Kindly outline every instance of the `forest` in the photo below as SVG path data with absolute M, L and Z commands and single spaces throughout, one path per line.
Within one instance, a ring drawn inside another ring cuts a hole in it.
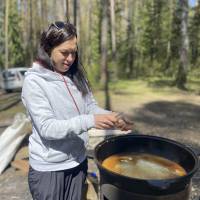
M 34 60 L 37 53 L 41 32 L 50 24 L 55 21 L 69 21 L 75 25 L 78 33 L 78 42 L 81 61 L 85 69 L 92 84 L 101 85 L 106 89 L 109 81 L 144 78 L 154 76 L 172 78 L 174 85 L 181 89 L 187 89 L 186 84 L 189 77 L 200 77 L 200 71 L 200 0 L 196 0 L 196 4 L 192 7 L 187 0 L 81 0 L 1 0 L 0 7 L 0 69 L 2 70 L 7 68 L 24 66 L 29 67 Z

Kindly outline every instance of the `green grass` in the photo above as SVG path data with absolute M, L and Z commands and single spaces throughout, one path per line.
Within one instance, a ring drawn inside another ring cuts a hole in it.
M 186 86 L 188 89 L 190 91 L 197 94 L 200 94 L 200 78 L 198 77 L 199 78 L 195 77 L 196 78 L 192 77 L 189 77 L 188 84 Z
M 180 91 L 174 85 L 174 80 L 173 78 L 169 78 L 163 77 L 165 78 L 156 77 L 152 77 L 154 78 L 150 78 L 147 80 L 149 85 L 154 88 L 160 89 L 159 88 L 163 90 L 164 89 L 169 89 L 175 91 Z M 189 75 L 186 86 L 187 92 L 192 93 L 198 94 L 200 91 L 200 79 L 198 77 L 190 76 Z M 182 92 L 181 90 L 180 92 Z
M 174 79 L 170 78 L 166 78 L 154 77 L 153 78 L 149 78 L 144 80 L 121 80 L 115 83 L 110 83 L 110 90 L 115 93 L 119 93 L 123 94 L 130 93 L 134 94 L 134 93 L 138 94 L 151 93 L 159 93 L 163 94 L 170 93 L 179 93 L 186 92 L 190 93 L 199 94 L 200 92 L 200 79 L 192 77 L 189 77 L 186 85 L 187 91 L 183 91 L 177 88 L 174 84 Z
M 167 78 L 163 78 L 153 77 L 155 78 L 150 78 L 143 80 L 121 80 L 117 82 L 113 83 L 110 83 L 110 92 L 112 108 L 114 108 L 114 110 L 119 110 L 123 108 L 124 110 L 128 110 L 130 106 L 135 105 L 137 105 L 156 100 L 162 100 L 167 99 L 165 100 L 175 99 L 179 96 L 183 95 L 200 94 L 200 81 L 192 79 L 189 79 L 187 85 L 188 91 L 183 91 L 174 86 L 173 85 L 173 79 Z M 102 91 L 97 90 L 96 92 L 95 90 L 95 96 L 97 100 L 101 106 L 104 106 L 104 92 Z

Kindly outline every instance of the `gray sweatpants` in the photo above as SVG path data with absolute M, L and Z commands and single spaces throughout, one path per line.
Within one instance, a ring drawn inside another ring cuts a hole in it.
M 86 160 L 77 167 L 72 169 L 71 169 L 59 171 L 47 171 L 45 172 L 37 171 L 30 167 L 28 177 L 28 181 L 31 194 L 32 194 L 33 200 L 81 200 L 83 188 L 83 185 L 85 181 L 87 173 L 87 160 Z

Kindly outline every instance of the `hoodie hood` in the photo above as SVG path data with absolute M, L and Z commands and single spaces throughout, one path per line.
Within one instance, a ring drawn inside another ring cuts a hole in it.
M 25 73 L 25 77 L 32 75 L 35 75 L 44 79 L 47 81 L 63 81 L 61 82 L 65 81 L 63 79 L 63 75 L 60 74 L 56 72 L 50 70 L 42 66 L 38 63 L 34 62 L 31 68 Z M 64 76 L 67 81 L 67 83 L 69 83 L 73 84 L 72 80 L 69 77 L 65 76 Z

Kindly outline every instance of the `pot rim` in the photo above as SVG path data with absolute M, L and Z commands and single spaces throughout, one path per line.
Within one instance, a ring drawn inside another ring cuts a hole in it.
M 123 135 L 117 136 L 112 136 L 104 140 L 97 144 L 94 150 L 94 159 L 97 165 L 100 169 L 112 174 L 112 175 L 117 176 L 128 179 L 129 180 L 141 181 L 154 182 L 163 182 L 167 181 L 174 182 L 180 181 L 183 179 L 190 177 L 192 177 L 195 172 L 199 169 L 199 165 L 200 163 L 198 155 L 195 153 L 193 149 L 189 147 L 184 144 L 178 142 L 174 140 L 158 136 L 148 135 L 142 135 L 130 133 L 130 134 Z M 108 168 L 103 167 L 100 161 L 98 161 L 97 156 L 97 152 L 99 148 L 106 143 L 110 142 L 108 141 L 119 140 L 120 138 L 124 138 L 125 137 L 134 137 L 139 138 L 143 137 L 148 139 L 155 139 L 155 140 L 167 142 L 173 144 L 182 148 L 189 152 L 191 154 L 195 161 L 194 168 L 188 173 L 186 175 L 174 178 L 164 179 L 144 179 L 134 178 L 127 176 L 125 176 L 107 169 Z

